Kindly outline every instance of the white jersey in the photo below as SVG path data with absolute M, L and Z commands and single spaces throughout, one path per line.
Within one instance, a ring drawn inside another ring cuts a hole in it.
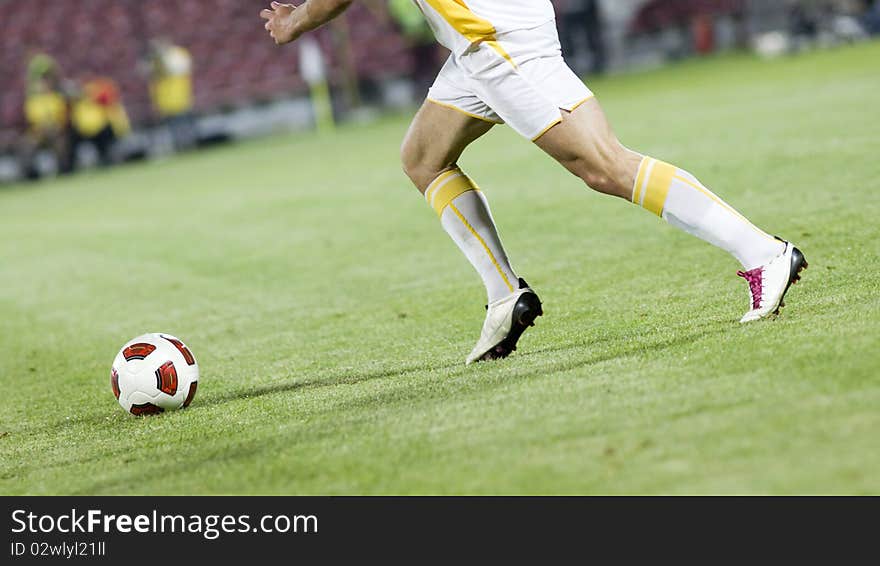
M 555 19 L 555 12 L 550 0 L 413 0 L 425 16 L 439 43 L 451 50 L 455 54 L 462 54 L 475 44 L 494 40 L 499 35 L 514 31 L 536 28 Z

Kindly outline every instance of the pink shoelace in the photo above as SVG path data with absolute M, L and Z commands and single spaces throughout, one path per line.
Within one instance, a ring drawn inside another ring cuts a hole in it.
M 763 267 L 761 267 L 745 272 L 741 271 L 737 272 L 737 275 L 746 279 L 749 285 L 752 297 L 753 309 L 757 309 L 761 307 L 762 291 Z

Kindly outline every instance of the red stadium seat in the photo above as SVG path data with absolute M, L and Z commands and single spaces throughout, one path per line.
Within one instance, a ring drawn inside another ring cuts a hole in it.
M 91 0 L 75 2 L 60 2 L 47 12 L 40 3 L 0 2 L 0 76 L 4 77 L 0 94 L 0 130 L 23 129 L 24 76 L 30 50 L 41 50 L 55 57 L 67 78 L 82 78 L 95 74 L 112 77 L 120 86 L 124 102 L 135 124 L 147 122 L 152 117 L 147 80 L 140 63 L 145 57 L 149 40 L 156 37 L 166 37 L 192 51 L 197 111 L 205 112 L 248 103 L 253 100 L 267 100 L 304 92 L 305 85 L 298 73 L 298 59 L 294 50 L 279 50 L 267 37 L 257 13 L 269 2 L 262 0 L 214 0 L 202 3 L 156 0 L 145 2 L 120 2 L 116 0 Z M 350 30 L 355 69 L 360 79 L 408 75 L 410 62 L 403 41 L 397 33 L 365 7 L 357 5 L 345 16 Z M 331 66 L 339 66 L 333 55 L 331 30 L 321 30 L 318 35 Z M 340 75 L 331 68 L 330 78 Z

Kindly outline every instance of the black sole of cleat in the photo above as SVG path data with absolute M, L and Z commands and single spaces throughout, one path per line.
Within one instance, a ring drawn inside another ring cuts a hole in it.
M 478 361 L 489 361 L 507 358 L 514 351 L 521 336 L 529 327 L 533 327 L 537 318 L 543 315 L 542 303 L 535 293 L 526 293 L 521 296 L 514 307 L 512 315 L 513 319 L 511 329 L 507 337 L 480 357 Z
M 778 315 L 780 311 L 785 305 L 784 299 L 789 289 L 793 284 L 797 284 L 801 279 L 801 273 L 809 267 L 809 265 L 804 255 L 799 249 L 795 247 L 792 252 L 792 256 L 789 281 L 785 289 L 782 294 L 779 305 L 773 314 Z

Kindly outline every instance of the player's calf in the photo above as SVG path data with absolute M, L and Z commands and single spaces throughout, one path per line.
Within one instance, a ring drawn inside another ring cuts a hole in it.
M 624 147 L 614 134 L 596 99 L 591 99 L 571 112 L 563 112 L 561 122 L 535 141 L 537 145 L 593 190 L 622 198 L 629 198 L 635 173 L 642 156 Z
M 486 198 L 472 180 L 457 167 L 441 174 L 431 182 L 424 194 L 426 201 L 437 213 L 443 227 L 480 275 L 487 290 L 488 301 L 487 314 L 480 340 L 467 360 L 469 364 L 475 361 L 505 358 L 514 350 L 521 335 L 543 311 L 536 294 L 514 272 L 497 232 Z

